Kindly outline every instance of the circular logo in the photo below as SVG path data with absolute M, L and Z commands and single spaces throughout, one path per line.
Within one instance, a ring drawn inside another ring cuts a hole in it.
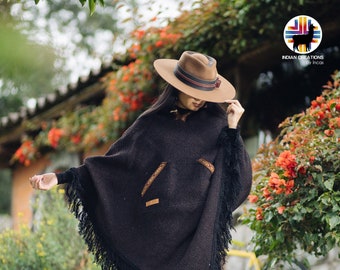
M 307 54 L 312 52 L 317 49 L 321 42 L 322 38 L 322 30 L 320 24 L 313 18 L 309 16 L 305 15 L 299 15 L 289 20 L 284 29 L 283 37 L 288 48 L 294 52 L 300 54 Z

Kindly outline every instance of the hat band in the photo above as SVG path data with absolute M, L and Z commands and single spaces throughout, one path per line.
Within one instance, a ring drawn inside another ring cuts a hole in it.
M 221 82 L 219 78 L 218 77 L 214 80 L 210 81 L 211 80 L 203 80 L 196 77 L 188 73 L 184 70 L 177 64 L 177 65 L 174 71 L 175 76 L 181 81 L 191 87 L 201 90 L 207 91 L 211 91 L 219 87 Z

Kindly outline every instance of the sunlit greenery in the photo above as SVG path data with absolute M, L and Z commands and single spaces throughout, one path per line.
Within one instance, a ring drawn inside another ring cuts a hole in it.
M 19 230 L 6 230 L 0 234 L 0 267 L 2 270 L 25 269 L 31 270 L 40 269 L 53 270 L 51 269 L 66 270 L 86 269 L 89 270 L 99 270 L 99 267 L 93 263 L 93 258 L 87 251 L 86 245 L 77 232 L 77 221 L 68 210 L 64 197 L 64 189 L 54 189 L 45 193 L 41 193 L 37 194 L 33 201 L 33 209 L 35 217 L 32 229 L 26 225 L 22 225 Z M 21 213 L 17 213 L 20 220 Z

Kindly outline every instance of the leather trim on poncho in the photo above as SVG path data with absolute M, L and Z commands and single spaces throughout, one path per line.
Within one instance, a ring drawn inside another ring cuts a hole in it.
M 57 174 L 59 184 L 67 183 L 67 195 L 71 210 L 79 220 L 79 229 L 96 261 L 104 269 L 135 270 L 196 270 L 221 269 L 231 239 L 232 213 L 245 199 L 249 193 L 251 184 L 251 167 L 249 157 L 245 150 L 238 130 L 226 128 L 226 119 L 211 114 L 203 109 L 188 117 L 186 122 L 173 119 L 169 113 L 159 112 L 139 118 L 110 148 L 104 156 L 87 157 L 81 167 L 68 169 L 65 173 Z

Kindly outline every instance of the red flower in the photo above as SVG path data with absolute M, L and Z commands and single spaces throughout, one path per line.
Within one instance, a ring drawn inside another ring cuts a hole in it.
M 314 99 L 311 103 L 311 107 L 314 108 L 315 108 L 319 105 L 318 104 Z
M 164 44 L 165 43 L 161 40 L 160 40 L 156 42 L 155 45 L 157 48 L 162 47 Z
M 336 105 L 336 107 L 335 107 L 337 111 L 340 111 L 340 102 L 337 102 Z
M 325 112 L 323 111 L 318 111 L 317 113 L 317 117 L 319 120 L 323 120 L 325 117 Z
M 306 173 L 306 168 L 303 166 L 302 166 L 298 169 L 298 173 L 302 175 L 305 175 Z
M 316 125 L 318 126 L 322 126 L 322 122 L 318 119 L 316 121 Z
M 81 141 L 81 136 L 78 134 L 71 136 L 71 141 L 75 144 L 79 144 Z

